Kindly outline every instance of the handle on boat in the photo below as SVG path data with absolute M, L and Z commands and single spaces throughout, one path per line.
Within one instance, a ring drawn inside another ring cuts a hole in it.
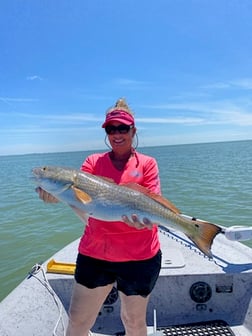
M 223 228 L 223 231 L 222 231 L 226 238 L 233 241 L 241 241 L 252 240 L 252 227 L 236 226 L 231 226 L 233 227 Z
M 252 240 L 252 227 L 240 226 L 233 226 L 231 227 L 221 227 L 222 229 L 221 233 L 222 232 L 228 240 L 237 241 L 241 241 Z M 183 217 L 192 220 L 196 220 L 196 218 L 183 214 L 180 215 Z M 200 220 L 203 221 L 205 220 Z

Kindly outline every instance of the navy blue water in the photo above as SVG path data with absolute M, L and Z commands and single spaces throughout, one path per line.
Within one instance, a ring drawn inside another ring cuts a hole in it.
M 75 215 L 70 208 L 62 204 L 46 204 L 39 200 L 37 194 L 33 191 L 35 187 L 31 178 L 31 169 L 36 166 L 51 165 L 58 165 L 79 168 L 83 160 L 90 152 L 72 152 L 69 153 L 37 154 L 0 157 L 1 184 L 0 203 L 0 222 L 1 232 L 0 251 L 1 255 L 0 262 L 0 300 L 5 296 L 23 279 L 34 264 L 45 260 L 65 245 L 81 235 L 83 228 L 83 224 Z M 202 144 L 169 146 L 142 148 L 140 151 L 155 157 L 159 164 L 163 195 L 171 200 L 183 213 L 226 226 L 241 225 L 252 226 L 252 141 L 245 141 Z M 252 247 L 252 241 L 245 243 Z

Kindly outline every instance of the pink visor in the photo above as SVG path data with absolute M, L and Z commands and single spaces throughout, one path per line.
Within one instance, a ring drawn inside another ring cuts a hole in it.
M 121 122 L 121 123 L 126 125 L 130 125 L 134 124 L 134 117 L 130 114 L 122 110 L 114 110 L 112 111 L 106 115 L 106 117 L 105 121 L 102 126 L 102 128 L 104 128 L 110 123 L 114 121 Z

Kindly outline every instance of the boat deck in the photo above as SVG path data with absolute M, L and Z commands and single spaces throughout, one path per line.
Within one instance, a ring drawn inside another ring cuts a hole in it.
M 163 256 L 161 272 L 154 290 L 150 298 L 147 314 L 148 335 L 191 336 L 252 336 L 252 250 L 241 243 L 229 241 L 222 235 L 217 236 L 212 247 L 213 259 L 206 257 L 183 235 L 177 232 L 170 232 L 164 229 L 160 229 L 160 238 Z M 54 335 L 63 336 L 68 317 L 67 313 L 69 306 L 73 283 L 73 275 L 67 274 L 44 273 L 39 269 L 33 272 L 32 276 L 24 280 L 0 305 L 0 336 L 33 336 L 44 336 L 53 335 L 52 330 L 56 331 Z M 92 330 L 94 336 L 124 335 L 124 330 L 120 318 L 120 299 L 115 285 L 102 307 Z M 59 262 L 74 263 L 77 255 L 78 239 L 54 255 L 53 259 Z M 46 262 L 41 269 L 46 268 L 48 262 Z

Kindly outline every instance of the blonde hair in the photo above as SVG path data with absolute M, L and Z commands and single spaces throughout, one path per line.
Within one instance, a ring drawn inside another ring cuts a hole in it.
M 114 106 L 110 108 L 106 111 L 106 115 L 114 111 L 118 110 L 122 110 L 133 116 L 134 116 L 134 114 L 131 110 L 126 102 L 127 101 L 123 98 L 119 98 L 116 102 Z

